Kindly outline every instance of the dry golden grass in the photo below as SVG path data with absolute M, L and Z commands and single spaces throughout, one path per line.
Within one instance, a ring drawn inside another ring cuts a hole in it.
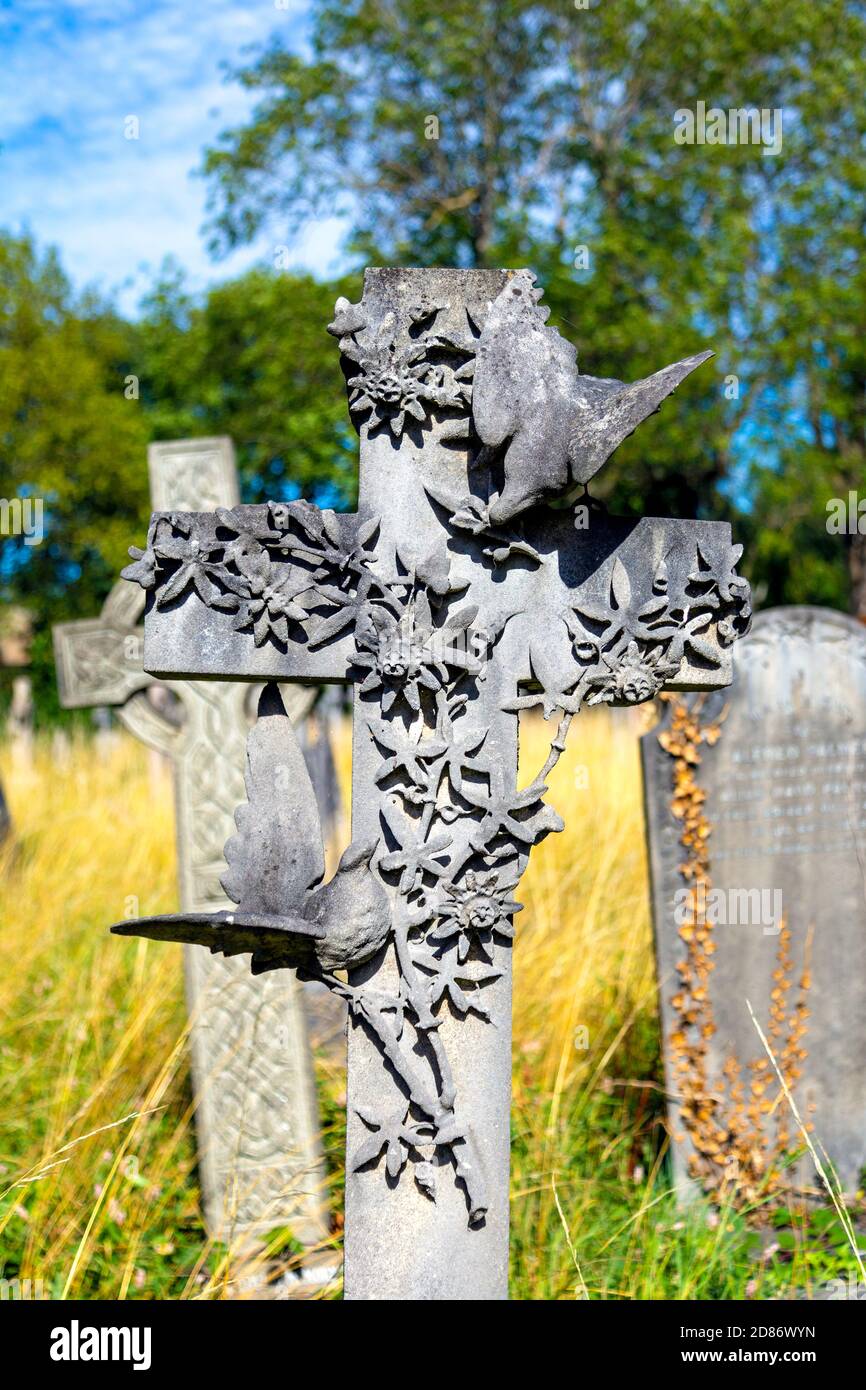
M 0 1275 L 40 1281 L 53 1297 L 218 1297 L 230 1290 L 238 1271 L 204 1236 L 198 1204 L 179 948 L 109 937 L 106 926 L 128 911 L 133 896 L 140 912 L 168 911 L 176 901 L 170 776 L 130 739 L 121 734 L 102 758 L 92 740 L 75 741 L 67 766 L 55 766 L 48 744 L 38 744 L 32 769 L 13 762 L 5 749 L 0 765 L 17 832 L 0 863 Z M 568 751 L 552 775 L 549 798 L 566 818 L 567 830 L 538 847 L 523 883 L 515 958 L 512 1296 L 517 1298 L 628 1297 L 738 1297 L 755 1272 L 742 1253 L 744 1230 L 740 1216 L 676 1211 L 663 1176 L 664 1133 L 637 742 L 641 722 L 630 712 L 599 711 L 575 720 Z M 340 1077 L 324 1063 L 319 1077 L 329 1156 L 336 1169 L 341 1145 Z M 527 719 L 522 738 L 524 781 L 543 763 L 552 726 Z M 350 758 L 347 737 L 338 752 L 344 775 Z

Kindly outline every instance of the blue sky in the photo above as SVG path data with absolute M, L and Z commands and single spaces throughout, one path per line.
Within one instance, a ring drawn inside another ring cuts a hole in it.
M 292 47 L 304 50 L 307 0 L 223 0 L 0 0 L 0 226 L 15 231 L 28 227 L 41 245 L 56 244 L 66 271 L 78 287 L 93 282 L 117 291 L 121 306 L 130 313 L 164 257 L 171 254 L 188 270 L 191 286 L 199 288 L 271 255 L 279 231 L 217 263 L 209 259 L 204 232 L 206 185 L 196 174 L 203 148 L 223 129 L 243 120 L 252 103 L 238 85 L 225 83 L 220 63 L 238 64 L 247 50 L 282 29 Z M 340 225 L 330 221 L 310 228 L 292 249 L 297 264 L 324 275 L 339 268 Z M 139 117 L 139 140 L 125 139 L 124 121 L 130 114 Z

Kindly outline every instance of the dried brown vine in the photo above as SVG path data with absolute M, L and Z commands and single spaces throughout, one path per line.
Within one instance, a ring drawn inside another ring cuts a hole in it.
M 721 722 L 701 724 L 701 699 L 689 706 L 674 694 L 660 696 L 672 706 L 669 725 L 657 735 L 660 745 L 672 760 L 672 813 L 681 825 L 680 843 L 686 855 L 678 870 L 689 890 L 685 918 L 678 930 L 685 951 L 677 964 L 678 987 L 671 1001 L 677 1017 L 669 1037 L 684 1132 L 673 1136 L 681 1142 L 687 1133 L 692 1147 L 688 1165 L 690 1174 L 713 1200 L 732 1199 L 738 1205 L 750 1205 L 758 1196 L 786 1189 L 784 1160 L 795 1137 L 790 1133 L 788 1105 L 768 1058 L 758 1055 L 743 1066 L 732 1051 L 718 1076 L 709 1076 L 708 1045 L 716 1031 L 710 989 L 716 945 L 706 907 L 712 888 L 710 865 L 711 825 L 705 813 L 705 792 L 698 779 L 702 745 L 712 746 L 721 735 Z M 782 919 L 770 1001 L 768 1035 L 787 1087 L 793 1092 L 802 1074 L 809 1014 L 806 999 L 811 983 L 807 959 L 799 979 L 797 999 L 789 1011 L 788 996 L 795 985 L 790 926 Z

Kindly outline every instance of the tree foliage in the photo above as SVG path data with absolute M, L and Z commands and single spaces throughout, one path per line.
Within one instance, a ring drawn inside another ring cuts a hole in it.
M 140 465 L 148 435 L 138 406 L 124 397 L 124 379 L 132 368 L 134 333 L 111 309 L 91 296 L 74 297 L 53 253 L 40 255 L 29 238 L 0 238 L 0 472 L 4 497 L 30 495 L 42 498 L 45 536 L 41 545 L 27 546 L 21 536 L 6 536 L 0 556 L 0 574 L 5 589 L 40 612 L 86 612 L 125 553 L 130 522 L 146 518 L 146 478 Z
M 323 285 L 310 278 L 258 270 L 218 286 L 201 299 L 189 295 L 177 270 L 168 266 L 147 297 L 140 320 L 130 324 L 94 295 L 74 295 L 53 253 L 40 254 L 30 239 L 4 236 L 0 242 L 0 492 L 6 498 L 29 496 L 42 500 L 44 535 L 41 544 L 27 545 L 22 534 L 0 538 L 0 603 L 23 603 L 35 620 L 34 667 L 40 708 L 55 711 L 50 625 L 71 618 L 95 616 L 127 558 L 127 547 L 144 536 L 150 511 L 145 450 L 152 439 L 229 434 L 236 442 L 244 500 L 314 494 L 334 505 L 352 505 L 355 487 L 354 438 L 347 421 L 338 356 L 325 330 L 338 292 L 358 293 L 358 284 Z
M 445 8 L 431 0 L 315 0 L 309 54 L 301 57 L 280 37 L 234 75 L 257 98 L 253 117 L 207 151 L 204 168 L 211 181 L 214 245 L 232 247 L 270 224 L 289 234 L 310 219 L 340 208 L 351 221 L 350 245 L 361 259 L 454 264 L 533 264 L 541 274 L 555 320 L 576 338 L 585 370 L 630 379 L 706 344 L 717 348 L 716 368 L 706 368 L 598 481 L 616 507 L 721 516 L 739 510 L 751 544 L 752 575 L 774 602 L 800 596 L 808 581 L 819 601 L 845 602 L 845 547 L 824 532 L 826 498 L 863 471 L 862 284 L 864 12 L 858 0 L 798 0 L 755 7 L 747 0 L 708 0 L 662 5 L 636 0 L 578 8 L 561 0 L 455 0 Z M 769 158 L 760 144 L 675 144 L 674 114 L 699 102 L 726 112 L 751 107 L 784 113 L 783 149 Z M 866 591 L 866 559 L 854 544 L 850 557 Z
M 560 0 L 312 0 L 308 45 L 294 50 L 283 29 L 230 76 L 254 96 L 252 116 L 205 152 L 214 249 L 225 250 L 272 229 L 276 250 L 317 217 L 343 215 L 354 264 L 530 265 L 537 270 L 555 325 L 576 342 L 583 371 L 630 380 L 709 345 L 716 353 L 593 481 L 592 492 L 618 511 L 733 518 L 762 601 L 849 604 L 866 616 L 866 536 L 827 534 L 827 502 L 863 486 L 866 416 L 863 267 L 866 13 L 860 0 L 789 0 L 756 7 L 748 0 L 622 0 L 579 7 Z M 46 541 L 29 549 L 15 536 L 0 541 L 0 600 L 25 602 L 41 623 L 96 611 L 148 514 L 145 455 L 148 440 L 227 432 L 237 444 L 245 501 L 303 492 L 342 507 L 354 502 L 356 442 L 348 425 L 337 355 L 324 330 L 337 293 L 359 297 L 360 277 L 330 285 L 265 266 L 194 296 L 169 264 L 132 323 L 94 294 L 73 294 L 53 254 L 39 252 L 27 236 L 0 236 L 0 494 L 44 497 Z M 750 106 L 783 113 L 783 148 L 770 156 L 760 143 L 676 143 L 676 113 L 701 103 L 726 113 Z
M 190 297 L 177 270 L 169 265 L 147 298 L 137 334 L 142 375 L 142 406 L 153 439 L 230 434 L 237 448 L 244 500 L 250 502 L 296 495 L 325 496 L 332 505 L 354 504 L 356 441 L 347 419 L 343 378 L 334 342 L 326 331 L 337 294 L 359 295 L 361 282 L 355 278 L 335 284 L 260 268 L 213 288 L 201 301 Z

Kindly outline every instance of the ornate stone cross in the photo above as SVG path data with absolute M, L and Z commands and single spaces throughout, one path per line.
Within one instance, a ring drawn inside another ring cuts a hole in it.
M 487 1299 L 507 1297 L 511 978 L 514 896 L 532 846 L 563 823 L 544 799 L 546 777 L 561 753 L 569 722 L 583 704 L 641 702 L 663 688 L 715 688 L 731 681 L 731 643 L 749 625 L 748 587 L 734 572 L 739 553 L 726 523 L 610 517 L 584 497 L 573 510 L 562 503 L 701 360 L 695 357 L 632 385 L 579 375 L 574 349 L 549 326 L 530 272 L 368 269 L 361 303 L 338 302 L 334 321 L 360 444 L 360 500 L 357 515 L 333 514 L 302 501 L 153 516 L 146 548 L 124 573 L 148 590 L 144 668 L 167 677 L 354 682 L 353 839 L 334 877 L 322 887 L 321 837 L 297 748 L 274 685 L 267 688 L 247 747 L 246 803 L 226 851 L 231 911 L 120 923 L 115 931 L 209 943 L 214 951 L 251 954 L 254 974 L 294 964 L 348 1000 L 349 1009 L 345 1291 L 350 1299 Z M 549 757 L 521 787 L 517 781 L 518 712 L 535 704 L 554 722 Z
M 270 976 L 264 989 L 253 981 L 244 964 L 188 945 L 184 963 L 191 1024 L 192 1065 L 203 1206 L 209 1231 L 228 1243 L 242 1233 L 260 1234 L 286 1224 L 310 1245 L 326 1237 L 323 1166 L 318 1138 L 318 1115 L 302 996 L 293 971 Z M 184 911 L 207 911 L 227 905 L 218 880 L 225 869 L 222 844 L 231 832 L 234 807 L 243 794 L 244 745 L 248 728 L 245 687 L 233 682 L 171 681 L 165 688 L 179 699 L 182 721 L 152 701 L 155 679 L 142 668 L 144 593 L 135 585 L 121 579 L 106 600 L 100 618 L 55 626 L 54 643 L 61 703 L 68 708 L 112 705 L 127 730 L 172 760 L 175 784 L 180 901 Z M 235 507 L 240 502 L 233 449 L 229 439 L 203 439 L 152 444 L 148 458 L 152 502 L 157 509 Z M 314 694 L 298 686 L 294 718 L 302 718 Z

